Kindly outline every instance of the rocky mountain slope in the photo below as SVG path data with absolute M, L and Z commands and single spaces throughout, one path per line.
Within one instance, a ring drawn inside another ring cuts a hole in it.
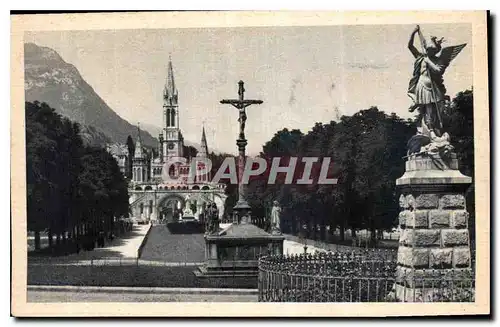
M 52 49 L 27 42 L 24 47 L 25 57 L 25 101 L 36 101 L 45 102 L 54 108 L 57 112 L 82 125 L 82 136 L 88 143 L 103 145 L 108 142 L 125 143 L 129 134 L 135 139 L 137 132 L 137 128 L 122 118 L 108 106 L 105 102 L 82 77 L 75 66 L 64 61 L 58 53 Z M 145 131 L 141 135 L 143 144 L 149 147 L 156 147 L 157 140 Z

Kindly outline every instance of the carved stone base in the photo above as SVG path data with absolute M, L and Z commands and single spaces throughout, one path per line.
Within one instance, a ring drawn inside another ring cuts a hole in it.
M 457 284 L 451 284 L 450 288 L 460 286 L 460 278 L 471 281 L 471 254 L 469 240 L 468 219 L 469 215 L 466 209 L 465 193 L 471 182 L 471 178 L 463 175 L 456 169 L 439 170 L 433 163 L 431 158 L 412 156 L 406 163 L 406 173 L 395 182 L 402 193 L 399 200 L 401 210 L 399 216 L 400 235 L 398 253 L 395 294 L 398 301 L 412 302 L 429 301 L 443 295 L 437 291 L 447 289 L 439 282 L 445 280 L 451 282 L 457 280 Z M 450 167 L 458 167 L 457 158 L 451 158 Z
M 235 275 L 242 276 L 257 276 L 258 272 L 258 260 L 260 256 L 267 255 L 283 255 L 283 250 L 284 236 L 280 235 L 272 235 L 266 232 L 254 225 L 249 223 L 242 223 L 238 224 L 232 224 L 219 232 L 217 235 L 205 235 L 206 252 L 205 253 L 206 260 L 204 266 L 196 271 L 197 277 L 208 277 L 212 276 L 233 278 Z

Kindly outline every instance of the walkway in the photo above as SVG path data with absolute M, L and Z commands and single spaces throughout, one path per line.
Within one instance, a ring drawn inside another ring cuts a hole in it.
M 110 257 L 122 259 L 133 259 L 137 258 L 137 252 L 150 226 L 151 225 L 134 225 L 132 231 L 125 233 L 125 234 L 115 238 L 111 241 L 106 240 L 105 247 L 95 249 L 91 251 L 82 251 L 64 256 L 58 257 L 50 257 L 30 258 L 30 264 L 39 262 L 42 263 L 49 263 L 54 264 L 57 262 L 64 262 L 73 264 L 77 264 L 79 261 L 82 265 L 86 261 L 98 259 L 110 258 Z
M 137 256 L 138 250 L 150 226 L 149 224 L 146 225 L 134 225 L 133 228 L 131 237 L 125 238 L 123 242 L 115 243 L 112 242 L 111 246 L 107 246 L 106 248 L 101 248 L 95 249 L 96 255 L 98 257 L 102 254 L 104 255 L 106 251 L 117 252 L 119 257 L 126 258 L 136 258 Z
M 27 297 L 29 302 L 47 303 L 48 302 L 182 302 L 257 302 L 258 298 L 256 289 L 232 289 L 188 288 L 152 288 L 130 287 L 87 287 L 57 286 L 28 286 Z
M 304 252 L 304 244 L 293 241 L 285 240 L 284 242 L 283 253 L 286 254 L 303 254 Z M 325 250 L 311 245 L 307 245 L 307 253 L 313 253 L 317 251 L 322 252 L 328 252 Z

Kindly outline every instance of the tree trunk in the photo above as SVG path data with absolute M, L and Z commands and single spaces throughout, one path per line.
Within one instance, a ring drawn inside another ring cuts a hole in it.
M 35 250 L 38 251 L 41 249 L 40 230 L 39 232 L 38 230 L 34 232 L 35 240 Z
M 345 240 L 345 226 L 344 221 L 341 221 L 340 226 L 339 224 L 340 239 L 343 243 Z
M 320 228 L 320 237 L 321 241 L 325 241 L 326 239 L 326 223 L 324 219 L 321 221 Z
M 336 227 L 334 222 L 332 220 L 329 225 L 328 238 L 328 242 L 332 243 L 334 237 L 335 227 Z
M 372 216 L 370 223 L 370 242 L 372 246 L 375 246 L 376 242 L 376 231 L 374 218 Z
M 53 246 L 53 236 L 52 231 L 50 228 L 48 231 L 48 244 L 49 248 L 52 248 Z

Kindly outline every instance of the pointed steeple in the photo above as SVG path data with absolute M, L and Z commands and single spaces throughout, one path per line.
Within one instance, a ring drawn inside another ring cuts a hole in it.
M 202 157 L 208 157 L 208 148 L 207 143 L 205 129 L 203 125 L 202 131 L 201 146 L 200 150 L 197 155 L 197 156 Z
M 163 93 L 164 99 L 167 105 L 172 105 L 176 106 L 178 102 L 178 92 L 175 85 L 175 84 L 172 61 L 170 55 L 169 57 L 167 77 L 167 78 Z
M 140 126 L 138 122 L 137 128 L 138 134 L 135 146 L 135 151 L 134 158 L 143 158 L 143 153 L 141 136 L 140 131 Z

